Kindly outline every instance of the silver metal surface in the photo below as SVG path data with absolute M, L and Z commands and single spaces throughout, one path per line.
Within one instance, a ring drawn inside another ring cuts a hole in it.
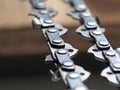
M 48 12 L 50 17 L 52 17 L 56 15 L 57 13 L 58 12 L 49 7 L 47 7 L 47 11 L 42 10 L 42 11 L 37 10 L 39 9 L 32 9 L 29 13 L 29 15 L 35 16 L 39 18 L 40 18 L 39 16 L 40 12 L 42 14 L 46 14 L 44 13 Z
M 51 62 L 49 61 L 53 62 L 53 59 L 51 55 L 47 55 L 45 59 L 45 62 Z
M 67 14 L 73 18 L 73 19 L 80 20 L 79 13 L 80 12 L 76 12 L 74 8 L 73 8 L 69 10 Z
M 81 79 L 81 81 L 84 81 L 88 79 L 90 75 L 90 72 L 89 72 L 85 70 L 83 70 L 85 69 L 79 66 L 75 65 L 75 72 L 80 74 L 79 75 L 79 76 Z M 64 71 L 60 68 L 59 67 L 60 76 L 61 74 L 63 81 L 67 84 L 66 80 L 66 76 L 70 73 L 65 71 Z M 74 73 L 73 77 L 77 77 L 78 75 L 75 75 Z
M 75 90 L 89 90 L 85 87 L 76 87 Z
M 45 23 L 49 24 L 53 23 L 53 21 L 48 19 L 49 20 L 44 20 Z
M 51 52 L 51 54 L 46 57 L 45 61 L 50 62 L 48 61 L 52 62 L 55 67 L 56 70 L 52 71 L 54 70 L 50 69 L 50 72 L 52 76 L 52 80 L 56 81 L 60 79 L 60 76 L 68 87 L 73 86 L 71 85 L 76 83 L 70 81 L 68 84 L 66 80 L 68 79 L 67 76 L 69 76 L 69 78 L 73 79 L 80 83 L 79 86 L 76 86 L 70 90 L 87 90 L 87 89 L 83 83 L 90 75 L 90 73 L 82 68 L 82 67 L 75 65 L 73 61 L 71 59 L 74 55 L 75 56 L 78 51 L 77 49 L 73 48 L 70 44 L 66 43 L 63 42 L 65 46 L 61 47 L 58 47 L 57 45 L 62 42 L 62 38 L 60 36 L 66 33 L 67 31 L 67 29 L 66 29 L 62 26 L 53 22 L 51 18 L 52 16 L 56 15 L 56 10 L 55 12 L 52 8 L 46 7 L 43 2 L 39 5 L 39 2 L 38 5 L 40 6 L 44 6 L 47 8 L 35 9 L 33 9 L 30 13 L 31 15 L 36 16 L 39 21 L 40 18 L 40 24 L 38 23 L 36 24 L 40 25 L 41 23 L 41 27 L 40 27 L 43 33 L 45 38 L 46 38 L 47 43 Z M 78 12 L 76 12 L 76 10 L 81 11 L 86 10 L 87 7 L 86 6 L 84 3 L 79 5 L 76 2 L 74 3 L 78 5 L 79 6 L 75 8 L 77 9 L 71 9 L 68 14 L 72 16 L 73 16 L 73 18 L 81 20 L 80 19 L 80 13 Z M 83 36 L 85 36 L 91 39 L 92 39 L 89 34 L 89 31 L 84 29 L 86 28 L 84 27 L 82 27 L 80 31 L 81 33 L 82 31 Z M 54 37 L 59 36 L 56 38 L 52 38 L 52 39 L 47 36 L 49 36 L 55 32 L 58 32 L 56 36 L 54 35 L 52 36 Z M 97 26 L 97 24 L 92 22 L 88 22 L 87 25 L 90 26 Z M 68 57 L 67 60 L 65 60 L 66 57 L 64 56 L 63 58 L 63 54 L 67 54 L 65 53 L 69 54 L 66 56 Z M 98 31 L 92 33 L 98 35 L 101 33 Z M 84 16 L 88 16 L 91 14 L 87 13 L 83 13 Z M 54 46 L 51 44 L 51 40 L 54 43 L 56 43 L 56 46 Z M 63 61 L 62 64 L 60 63 L 61 59 Z M 49 34 L 45 31 L 48 30 L 49 32 Z M 77 78 L 81 78 L 77 80 L 76 80 Z M 72 68 L 69 66 L 73 66 Z M 68 60 L 69 58 L 69 61 L 66 61 Z M 68 68 L 67 69 L 67 70 L 64 69 Z M 64 68 L 62 67 L 65 66 Z M 72 71 L 67 71 L 70 70 Z M 103 32 L 102 30 L 101 32 Z M 59 52 L 59 56 L 58 54 Z M 74 70 L 73 68 L 74 66 Z M 86 34 L 88 35 L 85 35 Z M 61 48 L 63 49 L 60 49 Z
M 76 31 L 79 35 L 80 34 L 86 38 L 91 39 L 90 34 L 89 36 L 89 31 L 85 29 L 84 25 L 81 26 L 76 29 Z
M 68 52 L 64 49 L 59 49 L 57 52 L 57 53 L 62 54 L 66 54 Z
M 55 39 L 51 42 L 58 44 L 62 42 L 62 40 L 60 39 Z
M 116 68 L 120 69 L 120 63 L 115 63 L 112 65 Z
M 48 32 L 55 33 L 53 32 L 57 32 L 57 30 L 53 28 L 49 29 L 48 28 Z
M 78 51 L 78 49 L 73 48 L 70 44 L 66 43 L 65 44 L 65 48 L 63 48 L 68 51 L 68 53 L 70 57 L 71 57 L 75 56 Z M 57 50 L 56 48 L 52 48 L 48 42 L 48 46 L 51 47 L 50 50 L 54 58 L 55 58 L 54 52 L 58 51 Z M 74 50 L 71 52 L 70 52 L 67 50 Z
M 81 14 L 86 17 L 91 16 L 91 13 L 88 11 L 84 12 Z
M 109 68 L 111 67 L 109 67 L 105 68 L 101 73 L 101 76 L 105 77 L 107 80 L 114 84 L 118 85 L 119 83 L 117 79 L 116 78 L 116 74 L 112 72 L 113 71 Z
M 102 56 L 102 52 L 98 50 L 99 49 L 95 46 L 97 45 L 95 45 L 91 46 L 88 50 L 88 53 L 90 53 L 94 55 L 96 59 L 101 61 L 106 62 L 106 61 L 103 55 Z
M 80 75 L 79 74 L 75 72 L 72 72 L 68 74 L 69 77 L 73 79 L 78 78 L 79 78 Z
M 120 48 L 119 48 L 115 49 L 115 50 L 119 56 L 120 58 Z
M 78 6 L 79 10 L 82 10 L 80 9 L 85 10 L 86 10 L 86 5 L 82 4 L 81 4 L 79 5 Z
M 100 41 L 99 44 L 103 46 L 108 46 L 110 44 L 108 42 L 104 41 Z
M 55 23 L 55 27 L 53 28 L 54 27 L 50 28 L 46 28 L 42 29 L 42 31 L 44 35 L 45 39 L 46 37 L 46 33 L 45 35 L 46 30 L 56 31 L 55 30 L 56 30 L 59 34 L 61 36 L 67 33 L 68 29 L 64 28 L 62 25 L 58 24 Z M 53 30 L 50 29 L 55 29 Z
M 45 14 L 49 12 L 46 10 L 41 10 L 40 12 L 41 14 Z
M 106 50 L 106 55 L 111 56 L 115 56 L 115 54 L 112 50 L 108 50 L 107 52 Z
M 76 29 L 76 32 L 86 38 L 91 39 L 92 39 L 89 33 L 89 30 L 86 29 L 84 25 L 81 26 Z M 100 31 L 98 27 L 97 29 L 93 31 L 93 33 L 99 35 L 97 34 L 101 35 L 100 34 L 105 32 L 105 29 L 103 28 L 100 29 Z
M 45 6 L 46 5 L 42 2 L 38 2 L 40 3 L 36 3 L 41 7 Z
M 60 36 L 61 36 L 67 33 L 68 29 L 59 24 L 55 23 L 55 27 L 58 31 Z
M 87 8 L 86 4 L 84 3 L 82 7 L 80 6 L 79 8 L 84 9 L 85 7 L 86 6 L 86 10 L 81 12 L 82 11 L 78 10 L 79 9 L 75 7 L 82 1 L 78 0 L 64 0 L 70 3 L 72 7 L 72 8 L 68 13 L 68 15 L 75 19 L 79 20 L 81 22 L 82 26 L 78 27 L 76 31 L 76 32 L 80 34 L 84 37 L 88 39 L 92 42 L 93 46 L 91 46 L 88 50 L 88 52 L 93 54 L 97 59 L 103 61 L 103 62 L 107 62 L 108 66 L 107 68 L 102 71 L 101 76 L 102 76 L 108 79 L 108 81 L 109 81 L 120 86 L 120 74 L 119 76 L 120 72 L 120 48 L 119 48 L 115 50 L 114 51 L 112 47 L 109 43 L 107 39 L 103 33 L 104 33 L 105 29 L 101 28 L 98 24 L 99 24 L 99 22 L 98 18 L 94 18 L 91 13 L 87 13 L 86 11 L 89 11 L 89 8 Z M 77 89 L 79 90 L 79 88 Z
M 96 26 L 98 24 L 96 22 L 90 21 L 87 23 L 87 25 L 92 26 Z
M 68 67 L 73 65 L 73 62 L 71 61 L 66 61 L 62 63 L 64 64 L 63 65 Z
M 94 30 L 92 33 L 96 35 L 101 35 L 103 33 L 100 31 Z

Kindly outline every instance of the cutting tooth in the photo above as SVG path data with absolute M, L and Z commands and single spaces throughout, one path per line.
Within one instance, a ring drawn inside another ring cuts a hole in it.
M 105 31 L 105 28 L 101 28 L 101 30 L 104 34 Z
M 49 13 L 50 17 L 52 17 L 56 15 L 57 15 L 58 12 L 52 8 L 48 7 L 47 8 L 47 9 Z
M 93 54 L 97 60 L 99 60 L 105 62 L 105 60 L 103 56 L 101 51 L 99 51 L 96 47 L 96 45 L 94 45 L 90 47 L 87 52 Z
M 76 70 L 75 71 L 79 73 L 80 73 L 81 80 L 84 81 L 88 79 L 91 74 L 90 72 L 86 71 L 83 67 L 76 65 L 75 66 Z
M 80 20 L 79 14 L 80 13 L 76 12 L 73 8 L 69 10 L 67 14 L 73 18 L 73 19 Z
M 118 85 L 119 83 L 117 79 L 116 80 L 116 75 L 114 74 L 110 68 L 111 67 L 109 67 L 105 68 L 101 73 L 101 76 L 105 77 L 107 80 L 114 84 Z
M 81 26 L 76 29 L 76 31 L 77 33 L 82 35 L 82 36 L 86 38 L 91 39 L 90 34 L 89 36 L 89 31 L 84 28 L 84 25 Z
M 51 55 L 47 55 L 45 61 L 45 62 L 49 62 L 54 60 L 53 59 Z
M 55 23 L 55 27 L 59 32 L 60 37 L 61 36 L 67 33 L 68 29 L 64 28 L 62 25 Z
M 78 50 L 79 49 L 74 48 L 71 44 L 65 43 L 65 49 L 68 50 L 70 58 L 71 57 L 73 57 L 77 54 Z

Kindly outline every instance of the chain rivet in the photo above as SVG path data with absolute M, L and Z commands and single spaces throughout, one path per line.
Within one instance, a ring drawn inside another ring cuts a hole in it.
M 94 30 L 92 33 L 95 35 L 101 35 L 103 33 L 100 31 Z
M 44 23 L 50 24 L 54 22 L 53 21 L 49 19 L 48 20 L 44 20 Z
M 57 52 L 60 54 L 66 54 L 68 52 L 64 49 L 59 49 Z
M 82 15 L 86 17 L 90 16 L 91 14 L 88 12 L 83 12 Z
M 51 42 L 58 44 L 59 44 L 63 41 L 60 39 L 55 39 Z
M 106 50 L 106 55 L 111 56 L 115 56 L 115 54 L 112 50 L 108 50 L 107 52 Z
M 69 74 L 69 77 L 73 79 L 79 78 L 79 74 L 75 72 L 73 72 Z
M 48 32 L 53 33 L 57 32 L 57 30 L 55 29 L 48 29 Z
M 108 42 L 104 41 L 100 41 L 99 44 L 103 46 L 108 46 L 110 44 Z
M 67 61 L 63 62 L 63 65 L 67 67 L 69 67 L 73 65 L 73 62 L 71 61 Z
M 120 63 L 115 63 L 112 65 L 116 68 L 120 69 Z
M 87 88 L 85 87 L 77 87 L 73 90 L 87 90 Z
M 46 10 L 41 10 L 40 12 L 41 14 L 45 14 L 49 12 Z
M 82 9 L 86 9 L 86 6 L 83 4 L 81 4 L 77 6 L 79 7 L 77 8 Z

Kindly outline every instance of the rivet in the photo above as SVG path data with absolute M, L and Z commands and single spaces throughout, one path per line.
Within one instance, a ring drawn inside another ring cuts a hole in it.
M 42 7 L 46 5 L 45 4 L 41 2 L 37 4 L 39 5 L 38 6 Z
M 107 52 L 106 50 L 106 55 L 111 56 L 115 56 L 115 54 L 112 50 L 108 50 Z
M 55 29 L 48 29 L 48 32 L 53 33 L 57 32 L 57 30 Z
M 94 30 L 92 33 L 96 35 L 101 35 L 103 33 L 100 31 Z
M 69 77 L 73 79 L 79 78 L 79 74 L 75 72 L 71 72 L 73 73 L 69 73 Z
M 58 44 L 62 42 L 62 40 L 60 39 L 55 39 L 51 42 Z
M 84 4 L 80 4 L 79 6 L 78 4 L 78 8 L 81 10 L 82 8 L 82 10 L 87 8 L 86 7 Z
M 86 17 L 90 16 L 91 14 L 88 12 L 83 12 L 82 15 Z
M 68 52 L 64 49 L 59 49 L 57 52 L 60 54 L 66 54 Z
M 63 65 L 67 67 L 69 67 L 73 65 L 73 62 L 71 61 L 67 61 L 63 62 Z
M 116 68 L 120 69 L 120 63 L 115 63 L 112 65 Z
M 41 10 L 40 12 L 41 14 L 45 14 L 49 12 L 46 10 Z
M 100 41 L 99 44 L 103 46 L 108 46 L 110 44 L 108 42 L 104 41 Z
M 53 23 L 53 21 L 49 19 L 48 20 L 44 20 L 45 23 L 49 24 Z
M 87 88 L 85 87 L 77 87 L 73 90 L 87 90 Z
M 87 24 L 87 25 L 92 26 L 96 26 L 97 25 L 96 22 L 92 21 L 89 21 Z

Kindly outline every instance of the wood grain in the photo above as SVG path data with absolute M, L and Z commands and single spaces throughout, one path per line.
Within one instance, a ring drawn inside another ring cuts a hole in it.
M 28 13 L 31 9 L 30 5 L 28 2 L 28 1 L 21 2 L 20 0 L 0 0 L 0 12 L 1 10 L 0 19 L 0 55 L 7 55 L 26 54 L 39 54 L 37 53 L 44 54 L 48 54 L 50 53 L 45 40 L 40 30 L 39 30 L 35 32 L 32 29 L 31 21 L 33 17 L 31 17 L 27 15 Z M 95 16 L 97 12 L 98 12 L 101 17 L 100 19 L 102 24 L 106 29 L 106 33 L 105 34 L 113 47 L 116 48 L 120 46 L 120 21 L 119 14 L 120 16 L 120 1 L 118 0 L 109 0 L 103 1 L 95 0 L 89 1 L 91 0 L 85 0 L 87 4 L 90 8 L 94 14 Z M 67 4 L 63 3 L 62 0 L 48 0 L 46 3 L 47 5 L 52 7 L 59 12 L 57 16 L 53 18 L 54 21 L 63 25 L 70 30 L 69 31 L 64 37 L 63 37 L 65 41 L 73 45 L 73 47 L 78 48 L 81 52 L 85 51 L 86 53 L 87 49 L 91 46 L 91 43 L 90 42 L 79 35 L 75 33 L 75 29 L 80 25 L 78 21 L 74 20 L 70 17 L 66 15 L 66 13 L 71 7 Z

